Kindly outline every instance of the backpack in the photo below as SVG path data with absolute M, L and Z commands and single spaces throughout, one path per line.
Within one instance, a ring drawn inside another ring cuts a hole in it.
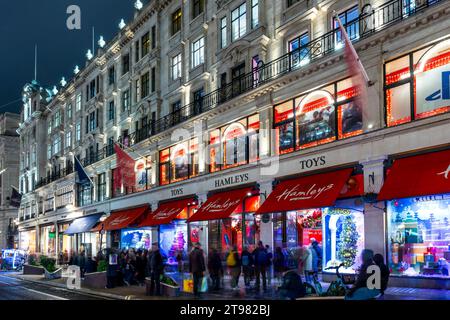
M 248 266 L 250 264 L 250 260 L 248 255 L 244 255 L 243 257 L 242 255 L 242 265 L 244 266 Z
M 234 251 L 230 251 L 227 257 L 226 264 L 227 262 L 227 266 L 232 267 L 234 267 L 237 263 L 236 259 L 235 258 L 235 253 Z

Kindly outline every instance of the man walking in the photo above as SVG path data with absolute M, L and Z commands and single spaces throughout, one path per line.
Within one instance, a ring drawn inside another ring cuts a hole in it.
M 262 277 L 263 286 L 263 290 L 266 291 L 267 289 L 267 279 L 266 275 L 268 263 L 268 255 L 267 251 L 262 242 L 263 241 L 259 241 L 258 246 L 253 252 L 254 262 L 255 266 L 256 280 L 256 290 L 258 290 L 259 292 L 260 286 L 260 278 Z
M 150 295 L 160 296 L 161 294 L 160 278 L 163 271 L 164 267 L 162 256 L 159 250 L 158 243 L 156 242 L 152 244 L 152 251 L 149 257 L 149 266 L 151 277 Z
M 193 276 L 193 289 L 195 297 L 200 297 L 200 288 L 206 268 L 203 250 L 201 248 L 201 244 L 197 242 L 194 248 L 191 252 L 189 256 L 189 271 Z

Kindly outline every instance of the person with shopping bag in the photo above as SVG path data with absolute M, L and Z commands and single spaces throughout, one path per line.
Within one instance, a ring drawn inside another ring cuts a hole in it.
M 241 261 L 239 255 L 237 251 L 237 247 L 233 246 L 231 250 L 229 252 L 227 256 L 226 262 L 230 272 L 231 276 L 231 287 L 234 291 L 239 289 L 238 287 L 239 279 L 241 271 Z
M 195 297 L 200 297 L 200 294 L 202 282 L 206 268 L 205 260 L 203 250 L 201 249 L 201 245 L 198 241 L 194 247 L 189 256 L 189 271 L 193 277 L 193 289 Z

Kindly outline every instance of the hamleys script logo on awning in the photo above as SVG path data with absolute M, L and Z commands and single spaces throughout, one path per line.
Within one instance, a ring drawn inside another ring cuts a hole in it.
M 126 216 L 121 216 L 116 218 L 112 221 L 111 221 L 110 225 L 117 225 L 122 224 L 122 223 L 127 221 L 129 218 Z
M 301 190 L 302 186 L 298 184 L 293 187 L 289 189 L 285 189 L 281 194 L 276 197 L 278 202 L 283 201 L 297 201 L 315 199 L 317 198 L 325 192 L 334 188 L 334 184 L 332 183 L 322 187 L 318 187 L 315 183 L 306 190 L 305 189 Z
M 444 176 L 445 179 L 449 179 L 448 178 L 450 174 L 450 164 L 447 169 L 444 171 L 440 173 L 437 174 L 440 175 Z
M 219 201 L 222 199 L 218 199 L 204 206 L 203 211 L 216 212 L 225 211 L 232 207 L 237 205 L 241 200 L 239 199 L 233 201 L 230 199 L 228 199 L 224 202 Z
M 162 210 L 155 215 L 154 218 L 155 219 L 164 219 L 174 214 L 178 213 L 179 209 L 176 209 L 172 208 L 168 210 L 167 209 L 163 210 Z

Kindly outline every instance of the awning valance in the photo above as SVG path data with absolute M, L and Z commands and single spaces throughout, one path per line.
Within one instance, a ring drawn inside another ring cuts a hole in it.
M 138 227 L 144 227 L 162 225 L 171 223 L 175 219 L 176 219 L 178 215 L 190 205 L 195 203 L 195 198 L 190 198 L 188 199 L 178 200 L 160 204 L 157 210 L 150 214 Z
M 450 150 L 436 152 L 395 160 L 389 171 L 386 179 L 378 197 L 378 201 L 406 198 L 429 195 L 434 195 L 439 194 L 450 193 Z
M 144 206 L 128 209 L 117 211 L 112 213 L 103 223 L 103 230 L 109 231 L 114 230 L 122 229 L 127 227 L 135 223 L 140 217 L 146 213 L 149 208 L 149 205 L 144 205 Z
M 64 233 L 68 235 L 78 234 L 79 233 L 90 232 L 90 231 L 93 227 L 99 220 L 103 213 L 98 213 L 100 214 L 95 214 L 82 217 L 77 219 L 72 222 L 68 228 Z
M 252 191 L 251 187 L 224 192 L 221 192 L 213 195 L 204 203 L 192 217 L 188 219 L 188 222 L 213 220 L 229 218 L 230 216 L 243 201 Z
M 332 172 L 319 174 L 283 181 L 279 183 L 255 214 L 260 214 L 289 211 L 333 206 L 343 188 L 344 185 L 348 180 L 353 170 L 351 168 Z

